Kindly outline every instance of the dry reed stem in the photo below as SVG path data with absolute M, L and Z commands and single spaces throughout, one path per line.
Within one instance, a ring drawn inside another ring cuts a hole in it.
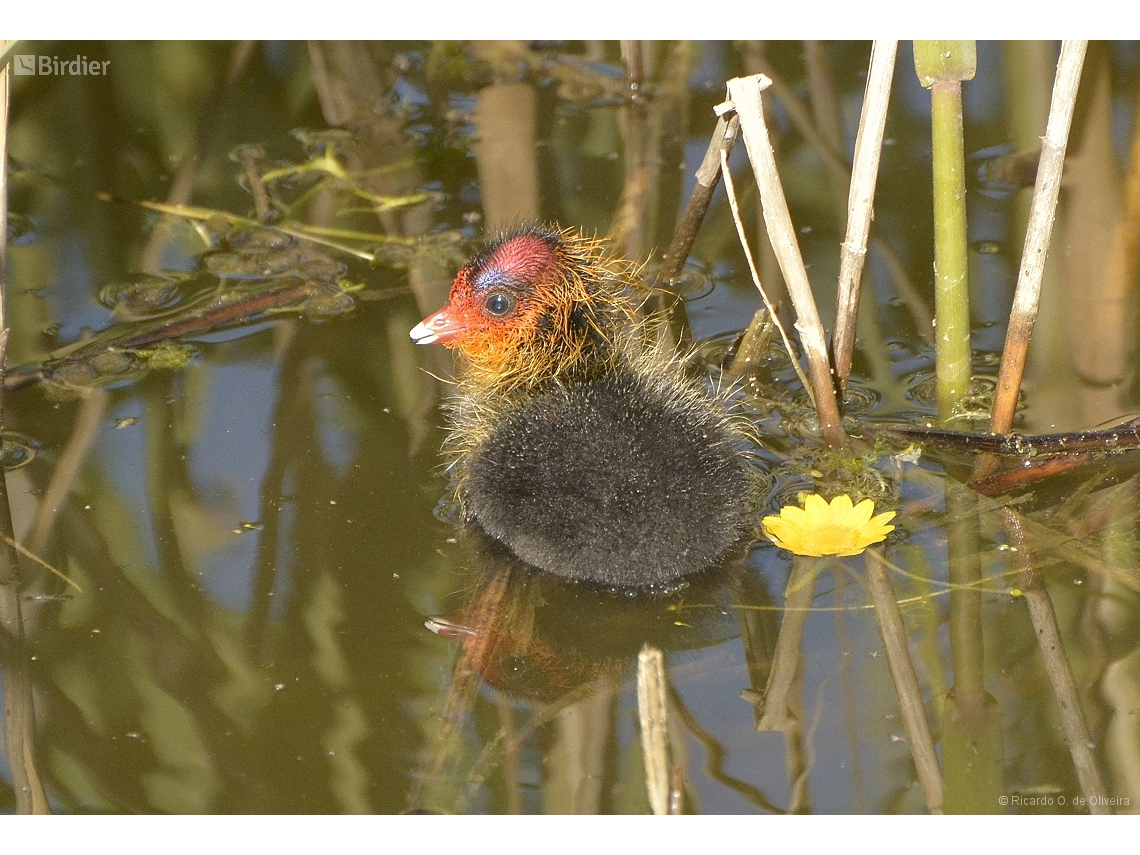
M 834 186 L 846 188 L 850 185 L 851 177 L 849 168 L 826 138 L 825 133 L 818 128 L 792 88 L 764 61 L 759 60 L 757 69 L 772 79 L 772 89 L 785 107 L 792 122 L 818 156 L 822 159 Z M 915 286 L 905 265 L 889 242 L 874 234 L 871 241 L 887 266 L 890 276 L 913 319 L 918 335 L 926 341 L 933 342 L 933 313 Z
M 840 392 L 844 390 L 852 365 L 861 282 L 873 213 L 873 206 L 892 78 L 897 50 L 897 41 L 876 41 L 872 48 L 868 78 L 855 147 L 847 211 L 847 231 L 841 250 L 835 329 L 832 337 L 837 387 Z
M 875 612 L 902 718 L 909 740 L 917 774 L 923 790 L 928 809 L 933 813 L 940 813 L 943 800 L 943 785 L 941 772 L 926 716 L 917 679 L 907 646 L 907 638 L 900 610 L 887 573 L 885 561 L 881 548 L 870 548 L 864 552 L 867 583 L 875 606 Z
M 1008 508 L 1002 510 L 1002 518 L 1016 551 L 1014 557 L 1022 571 L 1023 594 L 1035 631 L 1044 666 L 1057 703 L 1062 726 L 1072 757 L 1083 796 L 1091 814 L 1112 814 L 1108 794 L 1095 757 L 1094 746 L 1079 701 L 1079 695 L 1070 664 L 1065 653 L 1052 601 L 1038 571 L 1033 565 L 1033 549 L 1022 527 L 1020 515 Z
M 678 812 L 672 793 L 670 770 L 667 717 L 667 692 L 663 653 L 653 645 L 646 644 L 638 654 L 637 691 L 641 741 L 648 796 L 651 809 L 655 815 L 665 815 Z
M 1011 429 L 1024 371 L 1028 348 L 1039 305 L 1042 278 L 1054 220 L 1068 138 L 1087 42 L 1082 40 L 1067 40 L 1062 45 L 1031 207 L 1025 243 L 1001 362 L 995 399 L 990 425 L 991 433 L 1007 433 Z M 975 477 L 983 473 L 976 471 Z
M 799 98 L 794 87 L 785 81 L 766 60 L 761 58 L 755 65 L 756 71 L 771 81 L 771 90 L 786 109 L 793 126 L 799 131 L 813 151 L 820 157 L 834 186 L 846 188 L 850 182 L 850 169 L 840 151 L 831 145 L 826 133 L 816 123 L 810 111 Z
M 725 185 L 730 207 L 739 238 L 751 275 L 769 315 L 779 332 L 792 365 L 814 406 L 815 400 L 812 386 L 799 363 L 795 350 L 774 306 L 763 285 L 746 236 L 735 192 L 734 183 L 727 162 L 727 152 L 722 150 L 720 154 Z
M 823 439 L 831 447 L 843 446 L 845 440 L 829 362 L 825 335 L 779 177 L 763 113 L 761 92 L 772 83 L 764 74 L 728 80 L 728 95 L 739 118 L 746 146 L 760 192 L 766 226 L 798 318 L 796 323 L 807 362 Z

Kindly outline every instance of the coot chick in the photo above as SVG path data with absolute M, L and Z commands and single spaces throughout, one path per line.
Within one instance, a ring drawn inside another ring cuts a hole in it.
M 725 554 L 747 527 L 753 481 L 746 460 L 743 434 L 720 401 L 707 395 L 701 383 L 685 374 L 681 358 L 665 342 L 660 325 L 639 315 L 632 292 L 637 268 L 608 254 L 603 243 L 569 230 L 526 226 L 494 239 L 459 271 L 445 306 L 410 332 L 417 343 L 441 342 L 459 352 L 461 373 L 449 412 L 452 431 L 445 447 L 453 456 L 464 517 L 533 567 L 570 579 L 620 587 L 660 586 L 706 568 Z

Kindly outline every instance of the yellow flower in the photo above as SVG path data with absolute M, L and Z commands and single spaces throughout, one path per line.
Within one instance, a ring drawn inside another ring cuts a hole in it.
M 892 511 L 873 516 L 874 502 L 866 498 L 854 506 L 850 496 L 844 494 L 833 499 L 830 504 L 819 494 L 810 494 L 806 498 L 804 507 L 784 506 L 778 516 L 767 516 L 762 521 L 767 534 L 777 546 L 799 555 L 810 556 L 836 555 L 841 556 L 857 555 L 870 545 L 881 542 L 895 527 L 886 523 L 897 514 Z

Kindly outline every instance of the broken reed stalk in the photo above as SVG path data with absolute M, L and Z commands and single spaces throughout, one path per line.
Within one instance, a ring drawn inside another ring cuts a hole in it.
M 20 600 L 20 576 L 5 476 L 0 468 L 0 583 L 0 630 L 6 637 L 2 648 L 7 654 L 1 664 L 4 704 L 4 744 L 6 756 L 11 771 L 16 814 L 48 814 L 50 810 L 45 791 L 36 767 L 34 699 Z M 8 193 L 7 178 L 7 142 L 9 91 L 8 66 L 0 66 L 0 435 L 3 427 L 3 382 L 9 336 L 5 308 Z
M 882 548 L 872 547 L 863 552 L 867 583 L 872 599 L 891 677 L 895 690 L 903 723 L 909 739 L 916 770 L 928 809 L 933 813 L 940 813 L 944 797 L 942 775 L 922 700 L 921 693 L 907 646 L 907 638 L 900 610 L 887 573 Z
M 1067 40 L 1062 45 L 1036 179 L 1020 266 L 1000 368 L 990 426 L 992 433 L 1008 433 L 1012 427 L 1033 327 L 1038 311 L 1043 274 L 1055 216 L 1066 149 L 1087 43 L 1080 40 Z
M 832 147 L 821 130 L 817 128 L 809 112 L 800 102 L 792 86 L 788 84 L 765 62 L 761 60 L 759 70 L 771 78 L 773 91 L 787 111 L 792 124 L 804 137 L 811 148 L 822 160 L 828 171 L 831 182 L 837 187 L 848 188 L 851 182 L 850 170 L 836 149 Z M 911 314 L 920 337 L 927 341 L 932 341 L 933 330 L 931 310 L 926 306 L 924 297 L 917 290 L 907 269 L 890 243 L 879 236 L 873 234 L 871 240 L 887 268 L 890 277 Z
M 657 285 L 668 285 L 680 275 L 710 203 L 721 176 L 722 152 L 724 160 L 730 154 L 739 132 L 739 118 L 734 114 L 729 117 L 719 116 L 703 160 L 695 174 L 696 182 L 685 209 L 666 254 L 664 262 L 657 278 Z
M 847 210 L 847 229 L 841 252 L 835 325 L 832 340 L 837 390 L 843 394 L 852 365 L 861 282 L 873 213 L 873 206 L 892 78 L 897 50 L 897 41 L 874 41 L 872 49 L 868 78 L 855 147 Z
M 976 66 L 976 47 L 973 41 L 914 41 L 914 56 L 919 82 L 931 90 L 934 209 L 936 394 L 939 420 L 945 422 L 952 417 L 954 408 L 968 393 L 971 375 L 970 325 L 962 102 L 961 83 L 974 77 Z
M 764 117 L 761 92 L 772 83 L 764 74 L 728 80 L 728 96 L 740 121 L 743 136 L 759 189 L 766 227 L 797 316 L 797 326 L 806 358 L 823 440 L 830 447 L 841 447 L 845 441 L 828 355 L 825 333 L 815 302 L 777 170 L 774 156 Z
M 678 799 L 674 799 L 671 783 L 671 765 L 669 759 L 669 737 L 667 723 L 667 693 L 663 654 L 658 648 L 646 643 L 638 654 L 637 686 L 640 733 L 648 796 L 651 809 L 655 815 L 665 815 L 679 812 Z
M 1111 802 L 1097 763 L 1092 740 L 1080 704 L 1079 695 L 1070 664 L 1065 652 L 1052 600 L 1033 561 L 1034 548 L 1022 526 L 1022 517 L 1011 508 L 1002 508 L 1001 514 L 1012 544 L 1017 549 L 1012 553 L 1022 573 L 1019 581 L 1034 628 L 1045 669 L 1057 704 L 1063 731 L 1069 747 L 1083 796 L 1091 814 L 1112 814 Z
M 779 332 L 790 361 L 802 385 L 814 404 L 815 400 L 811 384 L 804 373 L 791 341 L 768 294 L 762 283 L 757 266 L 748 243 L 735 192 L 733 180 L 727 162 L 727 152 L 721 150 L 722 172 L 730 208 L 744 254 L 753 280 L 760 294 L 768 315 Z

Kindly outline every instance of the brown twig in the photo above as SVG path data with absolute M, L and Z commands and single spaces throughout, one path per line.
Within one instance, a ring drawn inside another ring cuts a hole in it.
M 667 251 L 663 265 L 658 274 L 658 285 L 667 285 L 678 277 L 688 256 L 721 176 L 721 162 L 731 151 L 739 132 L 739 118 L 734 114 L 728 117 L 719 117 L 703 159 L 695 174 L 696 183 Z
M 44 362 L 16 366 L 5 379 L 5 389 L 20 389 L 49 377 L 63 365 L 78 363 L 104 353 L 144 350 L 149 347 L 203 335 L 212 332 L 258 321 L 284 310 L 299 310 L 309 298 L 335 294 L 336 288 L 326 283 L 289 277 L 233 288 L 220 288 L 166 316 L 144 321 L 116 324 L 95 334 L 91 339 L 76 342 L 57 351 Z
M 1016 433 L 983 433 L 871 423 L 862 426 L 863 432 L 871 434 L 892 434 L 930 443 L 935 443 L 944 448 L 970 452 L 979 452 L 1024 459 L 1053 455 L 1064 455 L 1089 452 L 1112 453 L 1140 447 L 1140 419 L 1135 419 L 1112 428 L 1051 434 L 1028 435 Z
M 1014 490 L 1023 489 L 1050 477 L 1081 467 L 1097 460 L 1103 460 L 1105 455 L 1101 453 L 1085 453 L 1037 461 L 1026 462 L 1016 469 L 996 473 L 979 480 L 972 480 L 969 485 L 980 494 L 992 497 Z

